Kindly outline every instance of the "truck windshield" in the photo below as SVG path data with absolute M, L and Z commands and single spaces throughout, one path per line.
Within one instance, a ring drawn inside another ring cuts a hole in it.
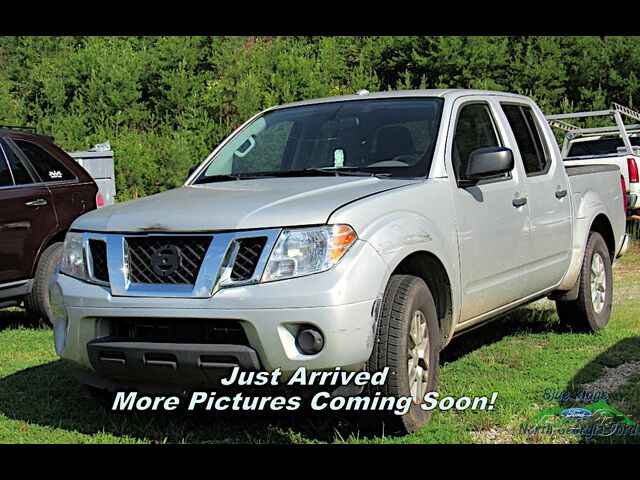
M 576 142 L 571 144 L 567 157 L 574 157 L 617 154 L 618 148 L 625 147 L 622 138 L 618 137 L 616 138 L 607 138 Z M 632 146 L 640 146 L 640 137 L 632 137 L 628 137 Z
M 271 111 L 260 116 L 233 137 L 214 157 L 193 183 L 203 183 L 236 179 L 277 176 L 324 175 L 376 175 L 388 177 L 418 177 L 427 175 L 435 146 L 441 116 L 443 99 L 431 97 L 413 97 L 409 98 L 374 99 L 334 102 L 284 108 Z

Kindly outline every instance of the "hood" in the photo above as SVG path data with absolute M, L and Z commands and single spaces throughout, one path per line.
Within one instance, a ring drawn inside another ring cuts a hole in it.
M 326 223 L 333 211 L 346 204 L 364 197 L 407 185 L 414 184 L 417 180 L 383 179 L 372 177 L 304 177 L 300 178 L 274 178 L 235 180 L 206 184 L 187 186 L 136 200 L 124 202 L 92 211 L 78 218 L 73 225 L 73 229 L 106 232 L 144 232 L 183 231 L 187 232 L 268 228 L 273 227 L 320 224 Z

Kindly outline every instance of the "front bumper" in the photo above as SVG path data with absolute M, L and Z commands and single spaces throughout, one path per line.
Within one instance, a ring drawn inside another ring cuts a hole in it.
M 51 287 L 51 301 L 54 314 L 54 338 L 58 355 L 72 366 L 82 381 L 98 386 L 115 385 L 138 387 L 142 385 L 200 385 L 217 377 L 219 372 L 234 364 L 247 368 L 258 368 L 270 371 L 280 367 L 284 380 L 302 366 L 312 370 L 334 369 L 359 370 L 369 358 L 375 333 L 376 304 L 383 292 L 390 273 L 384 261 L 367 242 L 359 241 L 333 270 L 318 274 L 283 281 L 222 289 L 209 298 L 173 298 L 112 296 L 108 287 L 91 284 L 58 273 Z M 183 345 L 133 343 L 129 345 L 111 343 L 106 325 L 120 318 L 206 319 L 211 322 L 232 320 L 240 323 L 250 344 L 239 349 L 232 345 L 189 344 Z M 296 346 L 295 336 L 301 324 L 309 324 L 319 328 L 324 338 L 324 347 L 319 353 L 311 355 L 302 354 Z M 154 353 L 174 356 L 163 365 L 162 358 L 154 363 Z M 216 356 L 227 359 L 222 366 L 206 360 Z M 110 359 L 107 350 L 119 351 Z

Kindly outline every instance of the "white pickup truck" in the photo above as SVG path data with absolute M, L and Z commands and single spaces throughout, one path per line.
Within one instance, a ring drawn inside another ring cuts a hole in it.
M 636 121 L 640 121 L 640 113 L 618 104 L 614 104 L 611 110 L 605 110 L 549 115 L 547 119 L 552 127 L 564 132 L 561 154 L 565 162 L 565 166 L 612 165 L 618 166 L 621 172 L 621 180 L 624 184 L 627 194 L 627 214 L 635 216 L 640 208 L 640 179 L 638 166 L 640 162 L 640 124 L 625 124 L 624 118 L 630 118 Z M 582 120 L 595 118 L 608 120 L 616 124 L 611 126 L 591 127 L 580 127 L 567 121 Z
M 301 366 L 314 370 L 380 371 L 389 366 L 388 382 L 372 389 L 387 396 L 414 398 L 407 415 L 384 417 L 388 430 L 411 431 L 427 423 L 431 412 L 420 408 L 426 394 L 437 389 L 440 352 L 455 335 L 546 295 L 556 299 L 560 319 L 581 330 L 596 331 L 608 323 L 612 301 L 612 261 L 627 250 L 630 238 L 625 233 L 624 195 L 617 166 L 565 167 L 553 135 L 540 109 L 528 97 L 499 92 L 466 90 L 421 90 L 359 94 L 299 102 L 271 108 L 250 119 L 213 151 L 181 188 L 90 212 L 74 222 L 64 244 L 63 259 L 51 287 L 55 348 L 83 383 L 105 390 L 132 388 L 149 392 L 210 387 L 232 366 L 255 370 L 281 369 L 283 379 Z

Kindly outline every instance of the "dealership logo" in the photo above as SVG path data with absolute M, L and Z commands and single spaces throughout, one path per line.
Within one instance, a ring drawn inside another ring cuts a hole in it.
M 542 434 L 551 435 L 555 434 L 562 435 L 578 435 L 588 440 L 597 437 L 609 437 L 614 436 L 639 438 L 640 434 L 640 425 L 636 424 L 631 418 L 612 407 L 604 400 L 600 400 L 582 407 L 575 407 L 569 408 L 557 407 L 548 409 L 539 413 L 529 420 L 521 424 L 518 433 L 526 435 L 538 435 Z
M 165 277 L 174 273 L 181 265 L 181 259 L 180 250 L 174 245 L 165 244 L 155 250 L 151 258 L 151 265 L 154 272 L 161 277 Z
M 584 419 L 588 418 L 592 416 L 592 412 L 584 408 L 571 408 L 563 410 L 560 415 L 567 419 Z

